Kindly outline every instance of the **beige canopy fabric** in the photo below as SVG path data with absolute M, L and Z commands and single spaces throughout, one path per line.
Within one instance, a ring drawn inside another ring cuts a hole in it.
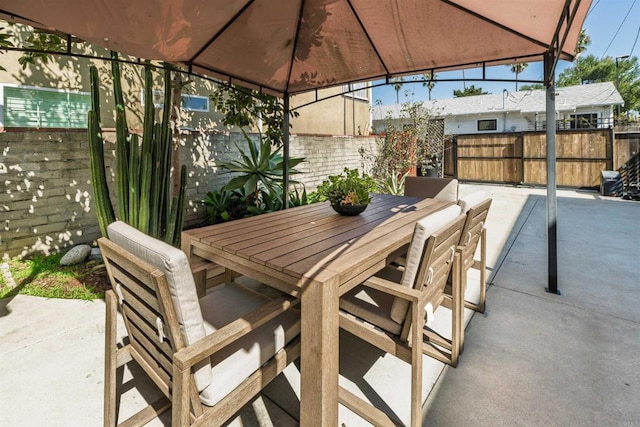
M 292 94 L 355 81 L 366 81 L 395 76 L 518 62 L 540 61 L 551 46 L 555 48 L 559 59 L 573 60 L 579 33 L 592 0 L 161 0 L 143 1 L 121 0 L 0 0 L 0 19 L 19 22 L 72 35 L 115 51 L 142 58 L 183 64 L 194 72 L 230 80 L 235 83 L 279 95 Z

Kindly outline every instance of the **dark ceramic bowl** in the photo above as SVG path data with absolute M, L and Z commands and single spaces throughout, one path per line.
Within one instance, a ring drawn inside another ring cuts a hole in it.
M 357 215 L 361 213 L 366 209 L 368 205 L 345 205 L 333 204 L 332 207 L 335 211 L 341 215 L 348 216 L 353 216 Z

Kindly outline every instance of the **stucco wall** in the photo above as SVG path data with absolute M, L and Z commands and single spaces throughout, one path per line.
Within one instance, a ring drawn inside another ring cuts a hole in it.
M 93 208 L 86 130 L 59 132 L 40 132 L 36 131 L 0 133 L 0 179 L 3 185 L 0 194 L 0 248 L 3 258 L 19 255 L 56 252 L 80 243 L 91 243 L 100 235 Z M 230 174 L 217 171 L 215 160 L 237 158 L 236 142 L 243 150 L 247 143 L 241 134 L 203 133 L 191 133 L 182 137 L 181 160 L 188 165 L 188 177 L 186 227 L 199 225 L 206 216 L 206 208 L 199 202 L 209 190 L 221 188 L 230 178 Z M 291 141 L 291 155 L 308 159 L 298 168 L 305 173 L 296 176 L 311 192 L 327 175 L 338 173 L 345 167 L 363 167 L 358 151 L 360 147 L 375 148 L 374 137 L 293 136 Z M 114 134 L 106 132 L 105 156 L 109 175 L 113 178 L 111 168 L 114 158 Z

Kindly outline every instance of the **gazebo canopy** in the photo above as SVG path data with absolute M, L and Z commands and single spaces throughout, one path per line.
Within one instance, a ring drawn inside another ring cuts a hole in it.
M 296 93 L 352 82 L 389 78 L 394 76 L 540 60 L 552 48 L 559 59 L 573 60 L 579 34 L 591 1 L 570 0 L 297 0 L 156 0 L 145 2 L 126 0 L 59 0 L 55 2 L 40 0 L 0 0 L 0 19 L 28 24 L 37 28 L 60 31 L 118 52 L 142 58 L 182 64 L 193 72 L 221 78 L 248 87 L 279 95 Z

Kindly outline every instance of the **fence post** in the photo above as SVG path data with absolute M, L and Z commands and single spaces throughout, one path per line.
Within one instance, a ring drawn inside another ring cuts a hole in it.
M 457 135 L 453 137 L 452 148 L 453 161 L 454 173 L 454 178 L 458 180 L 458 139 Z

